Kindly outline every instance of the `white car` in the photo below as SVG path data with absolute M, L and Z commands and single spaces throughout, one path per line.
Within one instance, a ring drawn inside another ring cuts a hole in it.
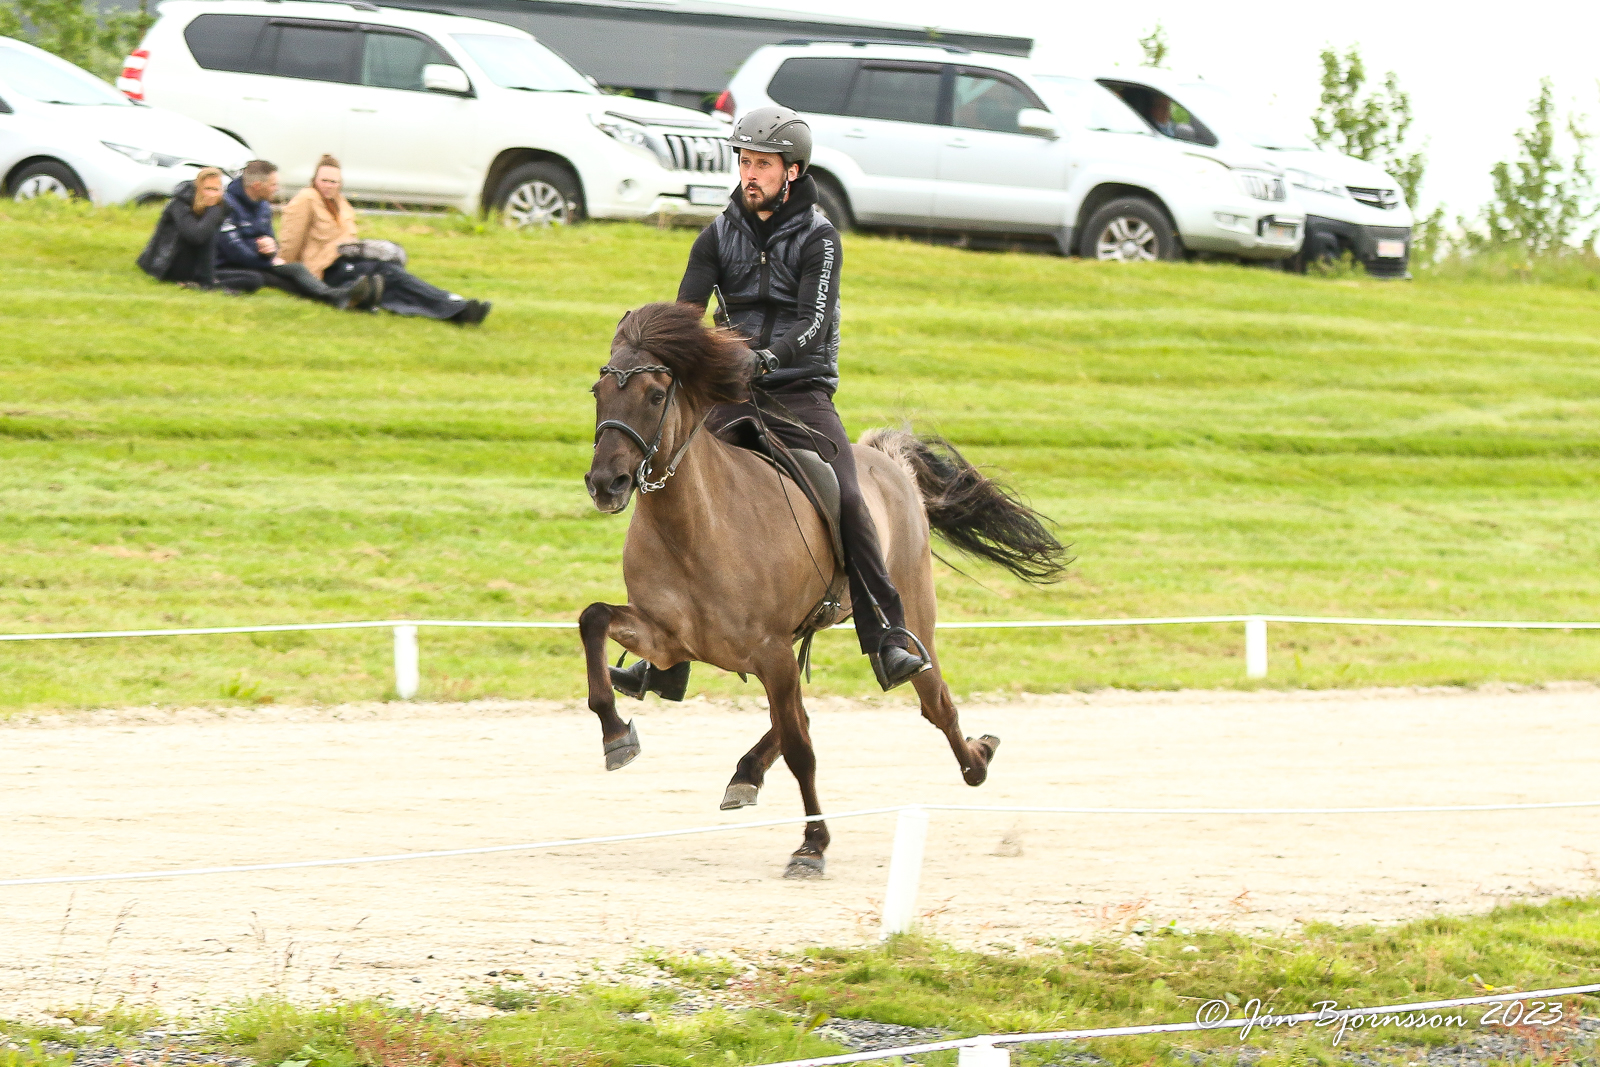
M 255 156 L 276 163 L 290 192 L 309 183 L 316 160 L 325 152 L 342 160 L 345 195 L 358 200 L 501 211 L 514 226 L 568 222 L 584 218 L 638 219 L 660 212 L 710 216 L 721 210 L 737 182 L 723 124 L 693 109 L 606 94 L 529 34 L 499 23 L 445 14 L 310 0 L 168 0 L 118 82 L 129 96 L 176 110 L 238 138 Z
M 1173 259 L 1197 253 L 1273 261 L 1291 256 L 1300 248 L 1305 217 L 1288 195 L 1282 170 L 1260 151 L 1181 144 L 1159 135 L 1110 91 L 1088 78 L 1038 74 L 1027 60 L 951 47 L 839 41 L 796 42 L 764 47 L 747 59 L 716 106 L 730 116 L 776 102 L 806 115 L 816 139 L 813 162 L 822 208 L 836 224 L 1007 237 L 1028 235 L 1053 239 L 1062 254 L 1105 259 Z
M 21 200 L 43 195 L 87 198 L 100 205 L 169 198 L 178 184 L 191 179 L 201 166 L 215 166 L 235 174 L 250 157 L 237 142 L 198 122 L 166 110 L 136 105 L 112 87 L 84 70 L 24 42 L 0 36 L 0 193 Z
M 1309 260 L 1336 259 L 1348 252 L 1374 276 L 1406 277 L 1413 216 L 1395 180 L 1375 164 L 1314 146 L 1299 130 L 1303 125 L 1220 85 L 1148 68 L 1102 76 L 1098 82 L 1120 96 L 1157 131 L 1174 140 L 1237 152 L 1264 152 L 1282 167 L 1293 188 L 1294 198 L 1306 213 L 1306 236 L 1302 251 L 1287 264 L 1302 271 Z

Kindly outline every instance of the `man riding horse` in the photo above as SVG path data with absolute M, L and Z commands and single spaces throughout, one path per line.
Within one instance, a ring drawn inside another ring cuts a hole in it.
M 726 302 L 727 322 L 752 347 L 757 375 L 751 383 L 751 402 L 720 405 L 706 422 L 713 431 L 753 414 L 784 447 L 817 451 L 836 473 L 840 490 L 841 534 L 858 638 L 884 691 L 901 685 L 932 666 L 909 642 L 902 602 L 883 560 L 875 525 L 861 491 L 852 446 L 831 398 L 838 385 L 838 308 L 842 254 L 839 232 L 817 208 L 816 186 L 808 171 L 813 139 L 806 121 L 792 109 L 774 106 L 754 110 L 736 123 L 729 141 L 738 150 L 740 183 L 727 208 L 695 241 L 676 299 L 706 309 L 715 289 Z M 642 697 L 646 691 L 683 690 L 688 663 L 661 672 L 642 659 L 630 668 L 612 670 L 613 685 L 626 695 Z

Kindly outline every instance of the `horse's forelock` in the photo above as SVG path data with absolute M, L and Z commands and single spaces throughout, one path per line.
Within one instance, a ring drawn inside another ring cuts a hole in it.
M 668 367 L 686 397 L 700 404 L 739 398 L 745 382 L 745 349 L 740 339 L 729 331 L 705 327 L 702 310 L 690 304 L 661 302 L 643 306 L 622 317 L 612 343 L 612 359 L 625 358 L 632 363 L 659 363 Z

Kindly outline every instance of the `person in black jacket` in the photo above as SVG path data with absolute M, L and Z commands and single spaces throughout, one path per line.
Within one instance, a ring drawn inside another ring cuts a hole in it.
M 889 690 L 932 666 L 907 641 L 902 603 L 884 564 L 873 520 L 860 490 L 853 450 L 831 398 L 838 388 L 838 303 L 842 254 L 839 232 L 818 209 L 814 179 L 807 172 L 813 143 L 809 127 L 796 111 L 768 106 L 749 113 L 736 124 L 729 142 L 739 150 L 740 184 L 726 210 L 695 240 L 677 299 L 705 309 L 716 286 L 726 302 L 728 325 L 746 336 L 759 371 L 751 392 L 766 417 L 767 430 L 789 447 L 816 450 L 833 468 L 840 482 L 843 541 L 858 637 L 882 688 Z M 707 424 L 726 425 L 752 404 L 720 405 Z M 647 672 L 639 670 L 638 688 L 648 688 Z
M 339 286 L 328 285 L 300 263 L 288 263 L 281 257 L 273 227 L 272 200 L 280 187 L 276 164 L 263 160 L 252 160 L 228 187 L 223 197 L 226 213 L 216 246 L 216 267 L 221 272 L 252 272 L 259 282 L 295 295 L 324 302 L 336 307 L 368 310 L 375 304 L 376 288 L 372 281 L 358 278 Z
M 155 230 L 136 264 L 155 279 L 203 289 L 223 288 L 252 292 L 261 284 L 247 277 L 218 279 L 214 266 L 215 248 L 224 213 L 222 202 L 222 172 L 215 168 L 203 168 L 193 180 L 181 183 L 160 216 Z

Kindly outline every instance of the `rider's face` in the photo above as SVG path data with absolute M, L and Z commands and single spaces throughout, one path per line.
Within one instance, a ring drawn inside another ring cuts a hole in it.
M 793 164 L 786 168 L 780 154 L 740 149 L 739 169 L 742 194 L 747 208 L 753 212 L 770 213 L 778 207 L 785 180 L 794 181 L 799 175 L 799 164 Z

